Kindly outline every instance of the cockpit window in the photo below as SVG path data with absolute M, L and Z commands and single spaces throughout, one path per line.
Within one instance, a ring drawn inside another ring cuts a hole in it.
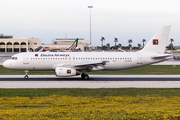
M 10 59 L 15 60 L 19 59 L 16 57 L 11 57 Z

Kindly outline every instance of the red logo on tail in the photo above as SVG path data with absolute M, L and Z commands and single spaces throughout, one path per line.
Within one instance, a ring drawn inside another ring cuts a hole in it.
M 158 43 L 158 39 L 153 39 L 153 45 L 158 45 L 159 41 Z

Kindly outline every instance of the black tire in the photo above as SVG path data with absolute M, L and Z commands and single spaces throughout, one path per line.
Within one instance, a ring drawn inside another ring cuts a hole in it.
M 88 80 L 89 78 L 89 77 L 86 73 L 84 76 L 84 80 Z
M 28 75 L 25 75 L 24 78 L 25 79 L 27 80 L 28 79 Z
M 83 79 L 84 79 L 85 74 L 83 72 L 81 75 L 82 80 Z

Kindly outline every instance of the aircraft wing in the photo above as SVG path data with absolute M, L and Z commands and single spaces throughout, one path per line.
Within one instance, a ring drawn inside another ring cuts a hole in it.
M 173 56 L 174 60 L 180 60 L 180 56 Z
M 83 69 L 91 71 L 102 70 L 104 69 L 104 64 L 105 66 L 107 62 L 110 62 L 108 61 L 93 61 L 89 62 L 82 63 L 72 64 L 56 64 L 51 67 L 54 69 L 57 67 L 69 67 L 81 70 Z
M 76 64 L 73 64 L 73 67 L 76 69 L 84 69 L 89 70 L 87 69 L 95 71 L 96 70 L 104 69 L 104 67 L 102 66 L 107 65 L 105 64 L 109 61 L 93 61 L 89 62 Z
M 120 48 L 117 49 L 122 52 L 128 52 L 124 50 L 123 50 Z

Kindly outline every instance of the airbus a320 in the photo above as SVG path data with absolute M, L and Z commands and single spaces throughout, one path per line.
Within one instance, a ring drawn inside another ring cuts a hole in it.
M 172 54 L 165 54 L 165 48 L 167 43 L 170 30 L 170 26 L 163 26 L 150 40 L 143 49 L 137 52 L 50 52 L 46 53 L 40 52 L 33 52 L 19 53 L 12 56 L 11 59 L 6 60 L 2 65 L 6 68 L 17 70 L 25 70 L 26 72 L 25 77 L 23 78 L 28 79 L 28 71 L 55 71 L 55 75 L 58 77 L 66 77 L 79 75 L 81 74 L 82 79 L 88 80 L 90 78 L 89 77 L 86 72 L 94 71 L 113 70 L 121 70 L 128 69 L 145 66 L 148 65 L 164 61 L 169 59 L 172 58 Z

